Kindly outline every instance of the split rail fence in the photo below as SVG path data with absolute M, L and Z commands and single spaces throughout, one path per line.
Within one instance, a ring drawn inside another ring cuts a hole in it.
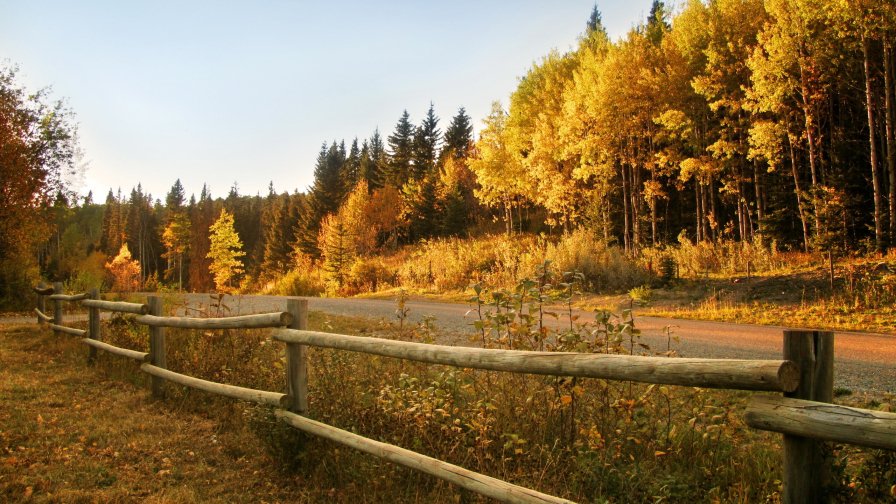
M 65 296 L 59 282 L 52 287 L 34 288 L 38 296 L 37 323 L 46 323 L 54 332 L 82 337 L 82 342 L 89 346 L 88 362 L 93 362 L 98 350 L 137 360 L 141 370 L 151 376 L 152 393 L 163 398 L 166 381 L 224 396 L 274 407 L 276 416 L 293 427 L 384 459 L 431 475 L 496 500 L 515 503 L 569 503 L 567 500 L 522 487 L 390 444 L 380 442 L 306 418 L 308 405 L 306 348 L 310 346 L 364 353 L 426 363 L 516 373 L 581 377 L 695 387 L 774 392 L 784 395 L 754 395 L 744 412 L 747 426 L 784 434 L 783 500 L 787 503 L 824 502 L 829 463 L 825 458 L 824 442 L 836 442 L 896 451 L 896 414 L 833 405 L 833 333 L 817 331 L 784 331 L 783 360 L 753 360 L 674 358 L 578 353 L 504 350 L 446 346 L 307 331 L 307 300 L 286 297 L 286 311 L 218 318 L 163 317 L 161 298 L 150 295 L 146 304 L 101 300 L 97 291 Z M 286 393 L 258 390 L 199 379 L 166 369 L 165 327 L 197 329 L 271 328 L 273 338 L 286 344 Z M 135 314 L 137 322 L 149 327 L 149 353 L 122 348 L 102 342 L 99 311 Z M 64 326 L 62 302 L 77 302 L 88 309 L 88 328 L 84 330 Z M 53 302 L 53 317 L 46 314 L 46 299 Z

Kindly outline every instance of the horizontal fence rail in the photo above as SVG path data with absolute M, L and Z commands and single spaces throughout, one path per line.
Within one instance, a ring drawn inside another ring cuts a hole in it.
M 292 315 L 287 312 L 276 312 L 272 313 L 216 318 L 166 317 L 150 315 L 143 315 L 136 318 L 137 322 L 153 327 L 183 328 L 190 329 L 242 329 L 265 328 L 288 326 L 292 321 Z
M 85 299 L 80 303 L 84 306 L 90 308 L 96 308 L 101 310 L 113 312 L 128 313 L 140 315 L 145 315 L 148 311 L 148 306 L 145 304 L 125 302 L 119 302 L 90 299 Z
M 139 367 L 146 373 L 181 385 L 232 398 L 277 407 L 289 405 L 289 397 L 285 394 L 259 390 L 214 382 L 193 377 L 158 367 L 148 363 L 144 363 Z
M 373 440 L 287 411 L 277 410 L 275 415 L 293 427 L 389 461 L 429 474 L 485 496 L 504 502 L 534 504 L 552 503 L 557 504 L 571 504 L 572 501 L 552 496 L 471 471 L 449 463 L 389 444 Z
M 85 300 L 89 298 L 89 294 L 85 293 L 70 295 L 60 294 L 54 294 L 47 297 L 51 300 L 56 301 L 68 301 L 72 302 Z
M 51 323 L 47 325 L 52 329 L 59 332 L 82 337 L 86 335 L 87 331 L 85 330 L 73 328 L 66 326 Z
M 53 317 L 48 316 L 39 309 L 35 308 L 34 310 L 39 318 L 44 322 L 51 322 L 53 321 Z
M 744 418 L 748 426 L 759 429 L 810 438 L 889 450 L 896 450 L 896 413 L 891 413 L 795 399 L 783 397 L 758 396 L 752 398 L 748 404 Z
M 584 377 L 697 387 L 771 391 L 793 391 L 798 384 L 799 374 L 796 365 L 789 361 L 704 359 L 632 356 L 624 355 L 521 351 L 447 346 L 287 329 L 273 330 L 274 339 L 285 342 L 352 351 L 422 362 L 460 367 L 533 374 Z
M 94 339 L 86 338 L 80 340 L 86 344 L 97 349 L 103 350 L 110 353 L 136 360 L 142 362 L 146 362 L 149 358 L 149 353 L 117 347 Z

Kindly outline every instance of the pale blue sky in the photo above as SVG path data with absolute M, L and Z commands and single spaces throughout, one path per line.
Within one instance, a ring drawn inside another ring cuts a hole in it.
M 188 194 L 198 194 L 205 181 L 215 196 L 224 196 L 235 181 L 241 194 L 265 194 L 270 180 L 278 191 L 304 189 L 313 181 L 313 166 L 322 141 L 369 137 L 377 126 L 384 138 L 390 134 L 404 108 L 416 125 L 433 101 L 443 131 L 459 107 L 464 106 L 478 129 L 493 100 L 505 102 L 519 79 L 533 63 L 553 49 L 569 50 L 583 31 L 595 0 L 536 1 L 365 2 L 256 1 L 152 1 L 0 1 L 0 59 L 20 65 L 19 81 L 30 89 L 52 85 L 55 97 L 66 97 L 79 122 L 82 148 L 89 166 L 80 185 L 82 195 L 91 189 L 99 202 L 110 188 L 127 192 L 139 182 L 158 199 L 180 178 Z M 648 15 L 651 0 L 607 0 L 597 3 L 612 39 L 618 38 Z

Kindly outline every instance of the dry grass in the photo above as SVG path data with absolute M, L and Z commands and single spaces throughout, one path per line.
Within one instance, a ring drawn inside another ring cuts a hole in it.
M 747 429 L 739 418 L 746 393 L 504 374 L 425 365 L 343 352 L 311 349 L 311 416 L 330 424 L 411 449 L 519 484 L 581 501 L 642 502 L 777 502 L 780 488 L 780 436 Z M 428 502 L 445 503 L 485 501 L 446 483 L 316 438 L 309 438 L 271 420 L 270 411 L 170 385 L 164 403 L 151 398 L 135 364 L 104 355 L 94 368 L 84 365 L 86 349 L 74 339 L 19 325 L 0 330 L 0 500 L 47 502 Z M 212 334 L 169 331 L 169 366 L 208 379 L 272 390 L 282 389 L 282 349 L 260 330 Z M 397 338 L 395 327 L 362 319 L 325 316 L 312 312 L 310 328 Z M 108 341 L 137 349 L 145 344 L 145 328 L 118 321 L 103 329 Z M 402 332 L 405 338 L 424 338 L 429 328 L 418 326 Z M 852 461 L 853 473 L 868 465 Z M 871 474 L 888 478 L 886 467 Z
M 48 331 L 36 331 L 33 326 L 4 326 L 0 331 L 0 500 L 38 502 L 286 502 L 317 501 L 300 479 L 281 473 L 245 429 L 233 429 L 219 411 L 186 412 L 152 399 L 144 386 L 114 378 L 102 363 L 93 369 L 85 365 L 86 350 L 76 339 L 55 337 Z M 139 377 L 135 365 L 128 363 L 128 376 Z

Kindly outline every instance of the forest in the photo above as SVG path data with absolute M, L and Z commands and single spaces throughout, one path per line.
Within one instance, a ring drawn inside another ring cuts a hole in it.
M 366 289 L 390 283 L 388 272 L 358 270 L 371 259 L 451 237 L 475 240 L 499 234 L 533 236 L 551 242 L 579 232 L 630 257 L 687 243 L 728 243 L 828 253 L 881 253 L 896 245 L 895 4 L 871 0 L 691 0 L 675 11 L 656 0 L 648 16 L 617 41 L 609 39 L 596 6 L 574 48 L 542 55 L 523 75 L 505 103 L 496 101 L 475 138 L 474 121 L 461 107 L 444 126 L 432 103 L 418 121 L 403 110 L 390 134 L 324 142 L 314 165 L 314 184 L 303 191 L 281 191 L 271 183 L 267 194 L 241 195 L 237 180 L 226 196 L 214 196 L 204 187 L 189 196 L 178 179 L 165 196 L 146 194 L 139 183 L 127 193 L 111 188 L 103 201 L 73 193 L 63 174 L 78 169 L 77 127 L 72 111 L 41 92 L 30 94 L 16 83 L 16 68 L 0 68 L 0 166 L 4 187 L 0 202 L 0 308 L 14 308 L 21 299 L 15 292 L 41 278 L 122 290 L 168 288 L 195 291 L 264 291 L 284 278 L 315 270 L 329 292 L 342 293 L 350 275 L 373 277 Z

